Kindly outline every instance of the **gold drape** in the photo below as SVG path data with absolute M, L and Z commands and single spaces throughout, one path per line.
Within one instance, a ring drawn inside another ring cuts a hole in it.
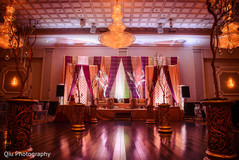
M 176 99 L 177 103 L 180 104 L 181 104 L 180 91 L 180 83 L 181 85 L 180 76 L 179 61 L 178 61 L 176 65 L 170 65 L 169 68 L 170 77 L 171 79 L 172 85 Z

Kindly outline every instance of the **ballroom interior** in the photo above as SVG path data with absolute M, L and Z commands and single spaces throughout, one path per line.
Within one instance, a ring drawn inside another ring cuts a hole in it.
M 239 155 L 239 36 L 239 0 L 231 0 L 214 1 L 208 0 L 55 0 L 0 0 L 0 132 L 0 159 L 20 158 L 41 159 L 97 159 L 101 160 L 116 159 L 145 159 L 149 160 L 160 159 L 171 160 L 178 159 L 183 160 L 220 159 L 238 159 Z M 210 7 L 207 3 L 219 3 L 211 8 L 215 14 L 223 14 L 215 25 L 215 16 L 208 11 Z M 19 38 L 21 33 L 26 37 Z

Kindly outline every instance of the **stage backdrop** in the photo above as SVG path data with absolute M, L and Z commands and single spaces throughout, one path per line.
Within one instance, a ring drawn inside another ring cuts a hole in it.
M 110 56 L 93 57 L 81 56 L 65 56 L 62 75 L 62 81 L 65 85 L 64 100 L 65 104 L 69 103 L 70 97 L 75 97 L 75 101 L 86 104 L 90 104 L 92 97 L 102 99 L 112 97 L 119 99 L 128 98 L 135 98 L 142 99 L 149 98 L 149 92 L 150 88 L 153 88 L 154 97 L 153 104 L 160 104 L 164 102 L 171 104 L 177 104 L 179 107 L 181 103 L 180 88 L 180 78 L 179 61 L 178 57 L 152 57 Z

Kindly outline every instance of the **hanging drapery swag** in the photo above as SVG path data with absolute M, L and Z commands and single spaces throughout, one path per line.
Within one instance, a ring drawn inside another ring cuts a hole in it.
M 108 86 L 106 90 L 106 97 L 109 98 L 109 95 L 115 80 L 116 76 L 119 66 L 121 58 L 122 57 L 112 56 L 111 59 L 110 73 L 109 74 Z
M 90 77 L 89 65 L 75 65 L 74 67 L 73 78 L 71 88 L 69 93 L 68 100 L 69 101 L 73 91 L 75 87 L 78 80 L 79 80 L 81 68 L 83 68 L 83 71 L 85 78 L 86 81 L 91 95 L 94 100 L 94 97 L 93 90 L 91 82 Z
M 126 79 L 129 87 L 132 94 L 132 98 L 139 98 L 138 94 L 137 94 L 135 82 L 136 82 L 135 77 L 133 77 L 133 72 L 132 68 L 131 57 L 129 56 L 125 57 L 122 57 L 123 64 L 125 72 Z
M 175 95 L 174 92 L 171 80 L 170 76 L 169 67 L 167 66 L 163 66 L 164 73 L 167 81 L 167 83 L 169 87 L 173 97 L 174 100 L 177 104 L 177 100 Z
M 70 91 L 69 93 L 68 100 L 69 101 L 73 91 L 77 82 L 78 81 L 81 68 L 81 65 L 75 65 L 73 69 L 74 70 L 73 73 L 73 78 Z

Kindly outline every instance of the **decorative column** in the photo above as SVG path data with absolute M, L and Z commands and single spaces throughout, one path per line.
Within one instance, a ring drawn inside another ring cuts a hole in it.
M 171 126 L 170 126 L 168 121 L 169 113 L 169 106 L 171 105 L 167 104 L 160 104 L 159 107 L 159 128 L 158 132 L 161 133 L 172 133 Z
M 208 148 L 207 148 L 205 160 L 224 159 L 222 160 L 229 159 L 234 159 L 238 156 L 234 153 L 233 142 L 232 122 L 231 115 L 231 109 L 232 101 L 226 100 L 211 100 L 202 102 L 201 101 L 202 105 L 206 106 L 207 116 L 208 141 Z
M 149 124 L 154 124 L 155 123 L 154 114 L 154 106 L 152 105 L 148 105 L 147 108 L 147 118 L 146 123 Z
M 73 104 L 72 107 L 73 107 L 72 112 L 72 131 L 84 131 L 85 129 L 84 123 L 84 119 L 85 105 L 83 104 Z
M 37 100 L 27 99 L 9 99 L 8 102 L 9 104 L 7 112 L 8 118 L 7 139 L 7 141 L 6 150 L 13 153 L 13 156 L 15 152 L 23 153 L 30 152 L 33 150 L 31 146 L 31 135 L 32 127 L 33 109 L 33 105 L 38 102 Z M 25 156 L 23 157 L 26 158 L 35 158 L 33 157 L 35 156 L 31 155 L 29 157 Z
M 195 87 L 192 87 L 196 89 L 191 91 L 195 92 L 196 98 L 196 100 L 200 101 L 201 99 L 205 99 L 205 94 L 204 87 L 205 89 L 204 78 L 205 80 L 204 74 L 205 76 L 204 71 L 203 66 L 204 68 L 203 55 L 203 50 L 196 47 L 193 47 L 192 51 L 193 57 L 194 67 L 191 69 L 193 69 L 194 77 L 197 77 L 193 80 L 195 83 Z
M 45 100 L 49 100 L 51 95 L 51 93 L 53 93 L 51 89 L 54 88 L 51 85 L 52 70 L 53 56 L 54 48 L 45 48 L 43 56 L 42 74 L 41 77 L 41 87 L 42 85 L 40 92 L 40 99 Z M 55 85 L 54 83 L 54 87 L 55 89 Z M 54 96 L 55 98 L 55 93 Z
M 90 121 L 92 123 L 97 123 L 98 122 L 96 116 L 97 106 L 95 105 L 90 105 L 91 116 Z

